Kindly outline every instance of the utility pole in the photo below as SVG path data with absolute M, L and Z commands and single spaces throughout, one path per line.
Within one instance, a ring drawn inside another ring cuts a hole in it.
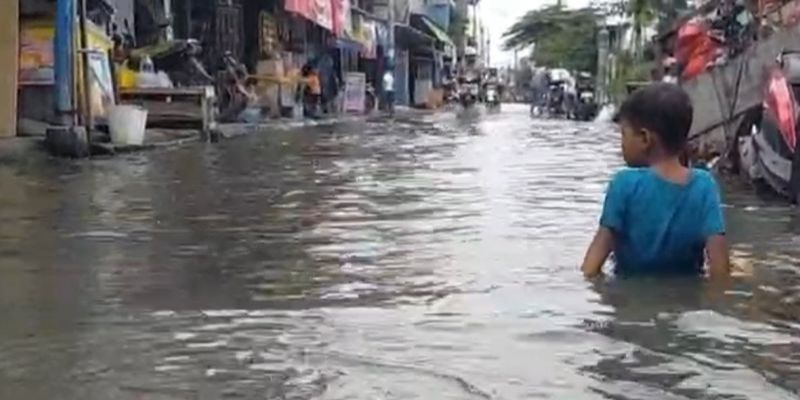
M 55 82 L 54 91 L 56 102 L 56 112 L 60 125 L 70 127 L 74 125 L 73 88 L 73 73 L 74 61 L 72 57 L 73 51 L 73 37 L 75 22 L 75 2 L 71 0 L 57 0 L 57 7 L 54 46 L 54 68 Z
M 395 58 L 396 45 L 395 30 L 395 0 L 388 0 L 388 21 L 387 23 L 389 48 L 387 52 L 387 60 L 391 67 L 394 68 Z
M 55 123 L 47 128 L 45 140 L 45 145 L 52 154 L 70 157 L 85 157 L 89 155 L 90 151 L 88 135 L 84 128 L 75 124 L 75 107 L 74 92 L 75 87 L 74 64 L 75 44 L 74 37 L 76 17 L 77 0 L 56 0 L 55 30 L 53 43 L 54 63 L 54 90 L 56 118 Z M 84 70 L 89 67 L 87 65 L 83 65 Z M 88 89 L 84 87 L 84 93 Z

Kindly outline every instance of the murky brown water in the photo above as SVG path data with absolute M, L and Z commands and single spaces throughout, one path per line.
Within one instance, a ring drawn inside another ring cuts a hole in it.
M 792 399 L 800 389 L 800 265 L 797 260 L 800 224 L 780 201 L 760 199 L 747 190 L 729 184 L 726 201 L 732 239 L 745 272 L 725 294 L 692 279 L 584 281 L 576 268 L 597 221 L 605 181 L 620 164 L 615 130 L 606 126 L 530 120 L 524 107 L 505 107 L 503 114 L 484 116 L 435 115 L 416 122 L 370 123 L 259 135 L 231 141 L 88 162 L 53 161 L 35 157 L 26 163 L 0 166 L 0 398 L 5 399 L 627 399 Z

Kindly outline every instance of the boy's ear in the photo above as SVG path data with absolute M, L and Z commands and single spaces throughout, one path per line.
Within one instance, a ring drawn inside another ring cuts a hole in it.
M 643 143 L 648 149 L 652 146 L 655 141 L 655 134 L 650 130 L 646 128 L 642 128 L 638 131 L 642 139 Z

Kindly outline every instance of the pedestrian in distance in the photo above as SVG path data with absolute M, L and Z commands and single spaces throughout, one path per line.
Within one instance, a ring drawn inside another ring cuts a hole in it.
M 609 255 L 613 252 L 615 259 L 615 274 L 620 275 L 653 274 L 701 274 L 707 257 L 709 275 L 713 278 L 728 277 L 730 266 L 719 189 L 712 175 L 706 170 L 686 168 L 679 159 L 687 143 L 687 138 L 692 122 L 693 108 L 689 97 L 678 85 L 667 83 L 656 83 L 640 89 L 631 94 L 622 105 L 615 119 L 621 130 L 622 153 L 628 167 L 616 173 L 608 186 L 598 229 L 586 253 L 582 266 L 583 274 L 588 277 L 599 275 Z
M 302 76 L 305 84 L 303 92 L 304 106 L 304 116 L 308 118 L 318 118 L 322 91 L 319 74 L 313 66 L 309 65 L 305 65 L 302 70 Z
M 383 91 L 384 97 L 384 110 L 388 112 L 392 116 L 394 112 L 394 103 L 395 99 L 394 92 L 395 94 L 394 81 L 394 74 L 391 69 L 387 69 L 384 73 L 382 80 Z

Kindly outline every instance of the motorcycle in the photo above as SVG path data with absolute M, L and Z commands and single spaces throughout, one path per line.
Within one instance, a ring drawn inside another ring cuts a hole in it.
M 366 89 L 365 97 L 364 114 L 368 114 L 372 113 L 375 109 L 378 103 L 377 99 L 377 95 L 376 91 L 374 87 L 371 83 L 368 83 Z
M 488 85 L 486 89 L 485 99 L 486 105 L 489 110 L 499 110 L 501 104 L 498 89 L 495 85 Z
M 465 108 L 469 108 L 475 104 L 478 100 L 479 96 L 479 87 L 478 83 L 473 81 L 469 81 L 461 85 L 461 90 L 459 94 L 459 100 L 461 105 Z
M 554 82 L 550 84 L 548 93 L 547 106 L 547 110 L 550 116 L 563 116 L 567 114 L 567 111 L 565 107 L 565 90 L 563 82 Z
M 572 113 L 576 120 L 585 121 L 591 121 L 597 116 L 598 106 L 595 100 L 594 91 L 589 88 L 585 88 L 578 91 L 577 105 L 575 103 L 575 109 Z
M 751 181 L 766 183 L 775 192 L 784 196 L 795 203 L 800 204 L 800 154 L 797 150 L 798 132 L 800 125 L 796 111 L 800 106 L 797 101 L 800 90 L 800 53 L 784 52 L 780 56 L 777 64 L 770 69 L 765 85 L 765 94 L 762 106 L 747 113 L 733 143 L 731 156 L 734 166 L 743 175 Z
M 219 72 L 219 79 L 216 80 L 217 85 L 219 117 L 220 121 L 234 121 L 248 105 L 251 94 L 246 88 L 248 73 L 246 67 L 233 56 L 231 52 L 226 52 L 221 61 L 222 68 Z

